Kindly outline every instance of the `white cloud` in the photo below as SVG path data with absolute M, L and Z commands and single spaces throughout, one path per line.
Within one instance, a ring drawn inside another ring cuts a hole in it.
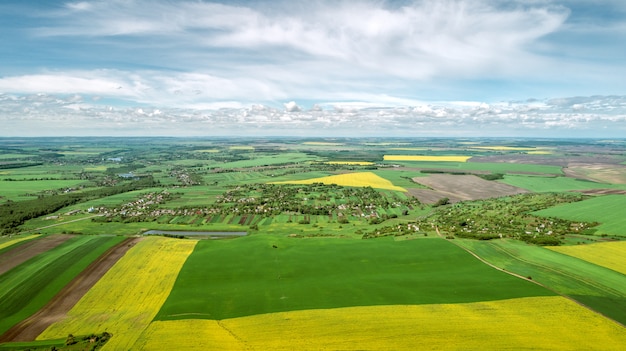
M 350 104 L 334 108 L 291 111 L 259 105 L 244 107 L 226 107 L 210 110 L 176 108 L 134 107 L 125 108 L 85 104 L 70 96 L 65 98 L 41 94 L 18 96 L 3 94 L 0 98 L 0 120 L 3 126 L 2 134 L 6 136 L 27 135 L 172 135 L 177 136 L 248 135 L 325 135 L 362 136 L 366 135 L 383 136 L 511 136 L 588 137 L 599 136 L 620 137 L 626 133 L 626 96 L 599 96 L 559 99 L 559 105 L 554 100 L 523 103 L 517 102 L 494 104 L 475 103 L 431 104 L 416 106 L 400 106 L 392 107 Z

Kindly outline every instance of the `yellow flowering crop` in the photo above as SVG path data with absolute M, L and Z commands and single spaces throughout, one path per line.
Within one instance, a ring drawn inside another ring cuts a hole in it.
M 0 249 L 7 247 L 22 241 L 29 240 L 33 239 L 41 235 L 39 234 L 35 234 L 37 235 L 30 235 L 12 239 L 2 242 L 0 242 Z
M 304 142 L 301 144 L 305 145 L 309 145 L 326 146 L 339 146 L 344 145 L 343 143 L 333 142 L 317 142 L 311 141 L 309 142 Z
M 310 184 L 315 183 L 334 184 L 344 186 L 361 187 L 365 187 L 369 186 L 375 188 L 399 191 L 406 192 L 406 189 L 394 185 L 390 181 L 371 172 L 358 172 L 356 173 L 350 173 L 310 179 L 305 180 L 293 181 L 273 182 L 273 184 Z
M 168 296 L 183 264 L 194 248 L 196 241 L 153 237 L 148 237 L 129 250 L 69 312 L 66 318 L 52 325 L 38 336 L 37 340 L 63 338 L 70 334 L 76 335 L 106 332 L 112 333 L 114 337 L 105 345 L 104 350 L 129 350 L 142 332 L 150 323 Z
M 547 247 L 548 249 L 581 259 L 613 270 L 626 275 L 626 241 L 620 241 L 618 242 L 610 242 L 589 244 L 585 245 L 569 246 Z
M 193 350 L 217 349 L 222 350 L 331 350 L 344 349 L 391 350 L 426 349 L 449 350 L 492 350 L 515 349 L 552 350 L 619 350 L 626 342 L 626 330 L 621 326 L 563 297 L 533 297 L 496 301 L 456 304 L 376 306 L 285 312 L 230 319 L 220 321 L 204 320 L 161 321 L 152 323 L 135 346 L 135 349 L 150 350 L 178 349 Z
M 384 155 L 384 161 L 418 161 L 441 162 L 465 162 L 473 156 L 436 156 L 414 155 Z

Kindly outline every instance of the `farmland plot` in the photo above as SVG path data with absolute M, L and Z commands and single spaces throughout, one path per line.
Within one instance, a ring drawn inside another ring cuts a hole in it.
M 334 184 L 342 186 L 363 187 L 368 187 L 400 191 L 404 192 L 407 189 L 393 185 L 390 181 L 379 176 L 371 172 L 361 172 L 357 173 L 350 173 L 310 179 L 295 181 L 291 181 L 273 182 L 273 184 L 311 184 L 315 183 Z
M 135 349 L 150 350 L 174 349 L 197 350 L 341 350 L 345 349 L 388 350 L 432 349 L 443 350 L 527 349 L 540 350 L 617 350 L 626 343 L 626 332 L 623 327 L 562 297 L 529 297 L 505 300 L 455 304 L 370 306 L 283 312 L 228 319 L 219 321 L 194 319 L 153 322 L 135 345 Z
M 577 221 L 599 222 L 601 224 L 595 228 L 597 229 L 596 235 L 602 234 L 626 236 L 626 216 L 624 216 L 624 208 L 626 208 L 626 196 L 622 195 L 606 195 L 585 200 L 580 202 L 556 206 L 551 208 L 535 212 L 535 215 L 547 217 L 554 217 Z
M 152 237 L 148 237 L 129 250 L 100 280 L 69 312 L 67 318 L 52 325 L 39 336 L 38 340 L 66 337 L 70 333 L 77 335 L 96 333 L 107 331 L 114 335 L 105 346 L 104 350 L 122 350 L 131 349 L 142 330 L 147 327 L 167 297 L 182 265 L 192 251 L 197 241 Z
M 525 190 L 517 187 L 492 181 L 488 181 L 473 175 L 432 174 L 427 177 L 416 177 L 412 180 L 432 189 L 413 189 L 409 192 L 417 197 L 421 202 L 428 203 L 434 203 L 438 200 L 445 197 L 449 198 L 451 202 L 455 202 L 467 200 L 474 200 L 491 198 L 519 194 L 529 192 Z
M 0 276 L 0 302 L 0 335 L 14 325 L 37 311 L 42 307 L 66 285 L 93 261 L 105 251 L 123 239 L 119 237 L 82 236 L 84 237 L 75 237 L 48 251 L 38 255 L 14 268 Z
M 619 242 L 612 242 L 596 243 L 588 245 L 565 246 L 555 247 L 547 247 L 551 250 L 582 259 L 589 262 L 617 271 L 626 275 L 626 241 L 621 241 Z
M 449 242 L 436 238 L 402 241 L 387 239 L 357 240 L 351 239 L 304 239 L 275 236 L 256 235 L 225 241 L 201 241 L 185 264 L 169 297 L 157 315 L 156 320 L 167 320 L 193 318 L 220 319 L 283 311 L 372 305 L 468 302 L 530 296 L 553 295 L 550 291 L 489 268 Z

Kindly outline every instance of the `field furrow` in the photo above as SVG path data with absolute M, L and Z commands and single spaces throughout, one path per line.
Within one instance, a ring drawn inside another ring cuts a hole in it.
M 106 331 L 114 335 L 104 348 L 110 350 L 124 350 L 131 349 L 141 331 L 148 326 L 169 294 L 180 269 L 196 244 L 196 241 L 153 237 L 148 237 L 127 252 L 69 312 L 67 318 L 52 325 L 36 339 L 51 339 L 64 337 L 71 333 L 75 335 L 97 333 Z

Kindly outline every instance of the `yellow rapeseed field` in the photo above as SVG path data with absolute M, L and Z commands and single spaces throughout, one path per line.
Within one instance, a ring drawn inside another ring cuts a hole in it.
M 252 146 L 247 146 L 244 145 L 240 146 L 230 146 L 229 149 L 232 150 L 252 150 L 256 149 Z
M 126 253 L 70 311 L 65 319 L 53 324 L 38 336 L 37 340 L 63 338 L 70 334 L 76 335 L 106 332 L 114 334 L 111 340 L 105 345 L 104 350 L 130 350 L 143 330 L 148 327 L 169 294 L 181 267 L 193 250 L 197 241 L 152 237 L 144 239 Z
M 285 312 L 222 320 L 189 320 L 153 322 L 139 340 L 134 349 L 151 350 L 172 350 L 176 349 L 195 350 L 355 350 L 359 349 L 376 350 L 421 350 L 425 349 L 446 350 L 519 350 L 621 350 L 626 343 L 626 329 L 619 325 L 563 297 L 530 297 L 498 301 L 458 304 L 376 306 Z
M 447 162 L 465 162 L 473 156 L 436 156 L 414 155 L 384 155 L 384 161 L 424 161 Z
M 545 150 L 541 150 L 537 151 L 528 151 L 527 154 L 532 155 L 548 155 L 553 154 L 553 152 Z
M 358 172 L 356 173 L 350 173 L 310 179 L 295 181 L 272 182 L 275 184 L 310 184 L 315 183 L 334 184 L 342 186 L 363 187 L 369 186 L 375 188 L 399 191 L 406 192 L 406 189 L 394 185 L 390 181 L 371 172 Z
M 41 235 L 37 234 L 35 235 L 30 235 L 12 239 L 8 239 L 7 241 L 0 242 L 0 249 L 7 247 L 22 241 L 29 240 L 33 239 Z
M 343 165 L 361 165 L 365 166 L 367 165 L 371 165 L 375 164 L 373 162 L 363 161 L 327 161 L 326 164 Z
M 547 247 L 548 249 L 582 259 L 589 262 L 614 270 L 621 273 L 626 274 L 626 241 L 621 241 L 617 242 L 613 242 L 597 243 L 585 245 L 569 246 L 561 246 Z

